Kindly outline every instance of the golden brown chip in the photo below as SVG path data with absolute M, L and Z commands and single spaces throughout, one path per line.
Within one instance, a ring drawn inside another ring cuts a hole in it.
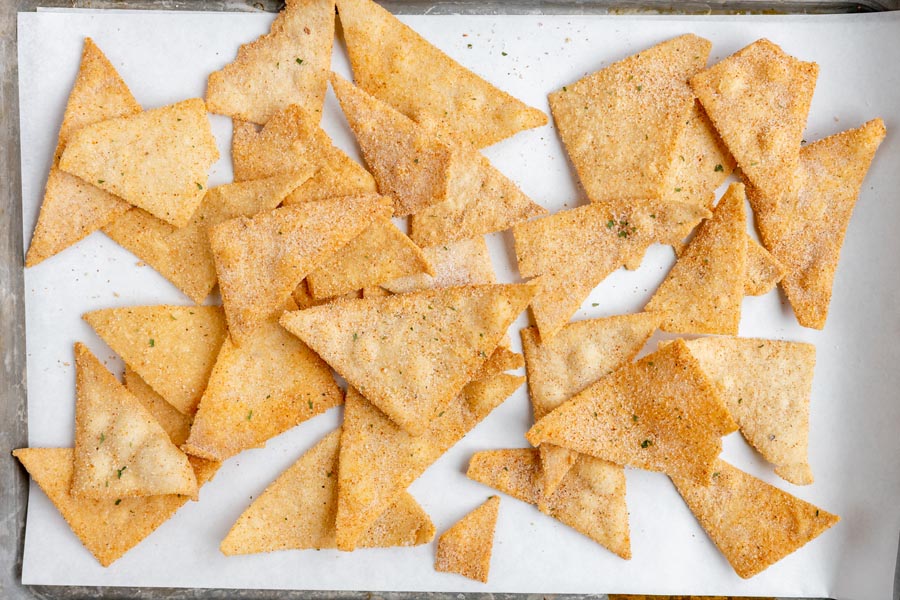
M 714 385 L 705 374 L 681 339 L 634 363 L 627 364 L 589 387 L 539 421 L 525 436 L 533 446 L 548 442 L 618 464 L 708 481 L 716 458 L 722 450 L 721 437 L 737 429 Z
M 509 326 L 528 304 L 535 292 L 530 285 L 508 284 L 450 288 L 360 300 L 349 300 L 287 313 L 281 318 L 281 324 L 304 341 L 365 397 L 407 432 L 417 435 L 425 431 L 431 422 L 472 377 L 498 345 Z
M 711 484 L 688 479 L 672 478 L 679 492 L 706 532 L 741 578 L 751 578 L 800 548 L 839 521 L 839 517 L 776 488 L 744 472 L 721 460 L 716 460 Z
M 549 95 L 550 108 L 561 138 L 588 197 L 593 201 L 619 201 L 628 199 L 665 198 L 669 195 L 665 188 L 680 136 L 690 118 L 694 97 L 688 84 L 689 79 L 704 67 L 711 47 L 710 41 L 689 33 L 661 43 L 592 74 Z
M 744 294 L 756 296 L 764 295 L 773 289 L 783 279 L 787 272 L 785 266 L 761 245 L 746 233 L 747 252 L 746 277 L 744 281 Z
M 522 368 L 525 364 L 523 356 L 514 352 L 503 345 L 499 345 L 485 362 L 481 366 L 479 370 L 472 378 L 475 381 L 483 379 L 493 374 Z
M 434 567 L 436 571 L 455 573 L 485 584 L 488 580 L 494 536 L 500 501 L 499 496 L 491 496 L 485 502 L 462 518 L 442 534 L 438 541 Z
M 175 446 L 164 429 L 133 395 L 126 390 L 83 344 L 76 343 L 75 350 L 77 400 L 76 404 L 73 495 L 107 499 L 172 494 L 197 496 L 197 480 L 186 455 Z
M 103 121 L 86 126 L 70 135 L 59 161 L 60 168 L 132 204 L 177 227 L 185 227 L 205 194 L 209 168 L 219 157 L 203 100 L 189 99 L 169 106 Z
M 368 227 L 376 218 L 389 216 L 390 200 L 373 194 L 304 203 L 259 214 L 250 219 L 241 217 L 224 222 L 211 230 L 210 238 L 223 303 L 231 337 L 238 346 L 260 324 L 271 316 L 278 314 L 301 280 L 332 254 Z
M 347 393 L 341 442 L 337 518 L 337 546 L 343 550 L 351 550 L 358 545 L 360 537 L 405 489 L 435 461 L 524 383 L 524 378 L 496 372 L 482 380 L 469 383 L 432 422 L 427 430 L 419 436 L 412 436 L 401 429 L 351 387 Z
M 469 285 L 489 284 L 496 283 L 496 278 L 488 248 L 483 235 L 470 239 L 422 248 L 425 257 L 434 270 L 433 275 L 423 273 L 396 279 L 382 284 L 384 288 L 394 293 L 406 293 L 430 289 Z
M 192 415 L 205 387 L 217 355 L 226 335 L 225 319 L 221 308 L 209 306 L 176 306 L 158 305 L 104 309 L 86 313 L 83 317 L 106 343 L 147 383 L 168 402 L 185 415 Z
M 285 7 L 272 24 L 269 33 L 239 47 L 235 60 L 220 70 L 209 74 L 206 96 L 210 111 L 263 125 L 278 112 L 293 104 L 299 104 L 315 114 L 321 114 L 327 86 L 334 34 L 334 0 L 287 0 Z
M 734 182 L 719 203 L 711 219 L 700 225 L 696 234 L 645 307 L 645 311 L 660 311 L 666 314 L 660 328 L 668 332 L 738 334 L 745 281 L 747 277 L 747 242 L 744 185 Z

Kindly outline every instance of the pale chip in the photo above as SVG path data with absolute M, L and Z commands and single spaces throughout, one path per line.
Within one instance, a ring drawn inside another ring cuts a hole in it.
M 769 292 L 786 276 L 787 270 L 784 265 L 748 234 L 745 234 L 747 247 L 746 268 L 746 277 L 744 281 L 744 295 L 760 296 Z
M 483 583 L 487 583 L 489 575 L 491 557 L 500 501 L 499 496 L 491 496 L 485 502 L 462 518 L 442 534 L 438 540 L 434 567 L 436 571 L 455 573 Z
M 124 375 L 126 389 L 138 400 L 164 429 L 174 445 L 180 447 L 189 437 L 192 420 L 192 416 L 181 413 L 156 392 L 130 367 L 126 363 Z
M 425 257 L 434 270 L 433 275 L 423 273 L 396 279 L 382 284 L 384 288 L 394 293 L 408 293 L 421 290 L 468 285 L 490 284 L 497 283 L 489 251 L 483 236 L 478 236 L 474 238 L 422 248 Z

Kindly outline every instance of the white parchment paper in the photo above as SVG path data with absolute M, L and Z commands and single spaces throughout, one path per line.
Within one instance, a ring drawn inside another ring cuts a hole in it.
M 787 51 L 822 67 L 805 137 L 811 141 L 882 116 L 889 133 L 874 162 L 848 232 L 827 327 L 821 332 L 802 329 L 779 292 L 744 300 L 741 334 L 813 342 L 819 351 L 811 407 L 810 453 L 816 484 L 802 488 L 783 482 L 735 433 L 726 440 L 724 458 L 760 477 L 841 516 L 843 521 L 804 548 L 747 582 L 738 578 L 696 522 L 664 475 L 634 470 L 626 472 L 634 559 L 625 561 L 526 504 L 503 497 L 488 586 L 432 570 L 434 546 L 354 552 L 296 551 L 226 559 L 217 546 L 237 516 L 280 473 L 340 421 L 340 410 L 334 410 L 227 462 L 199 497 L 111 567 L 103 569 L 82 546 L 44 495 L 32 484 L 28 510 L 23 576 L 25 584 L 588 593 L 621 592 L 729 595 L 822 596 L 860 600 L 889 598 L 900 529 L 900 344 L 900 168 L 900 13 L 863 16 L 607 17 L 571 16 L 411 16 L 402 19 L 459 61 L 530 104 L 548 110 L 545 94 L 594 70 L 677 34 L 693 32 L 713 40 L 712 62 L 761 37 L 769 37 Z M 109 57 L 144 107 L 152 108 L 204 93 L 207 74 L 233 59 L 237 46 L 265 32 L 273 17 L 266 14 L 52 11 L 19 16 L 19 68 L 25 241 L 31 236 L 65 103 L 78 67 L 83 38 L 91 35 Z M 83 340 L 115 370 L 121 365 L 79 316 L 101 307 L 188 302 L 171 284 L 98 232 L 76 246 L 26 272 L 27 361 L 30 445 L 67 447 L 73 443 L 74 375 L 72 343 Z M 443 531 L 492 492 L 463 476 L 469 458 L 475 450 L 526 445 L 522 435 L 532 420 L 526 392 L 523 387 L 409 488 Z M 553 212 L 584 203 L 552 125 L 520 134 L 484 151 L 487 156 L 537 201 Z M 674 260 L 669 248 L 653 247 L 638 272 L 617 272 L 598 287 L 575 318 L 639 311 Z M 223 158 L 212 170 L 211 186 L 230 181 L 230 120 L 211 116 Z M 495 264 L 502 281 L 517 281 L 510 234 L 489 236 Z M 330 91 L 323 123 L 340 146 L 359 156 Z M 335 46 L 334 70 L 350 75 L 341 45 Z M 511 330 L 516 348 L 524 316 Z

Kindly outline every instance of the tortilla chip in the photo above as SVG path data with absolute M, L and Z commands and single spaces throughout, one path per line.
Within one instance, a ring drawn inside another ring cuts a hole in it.
M 494 350 L 488 360 L 483 363 L 478 371 L 471 379 L 477 381 L 485 378 L 497 373 L 519 369 L 525 366 L 525 362 L 522 355 L 514 352 L 508 348 L 501 345 Z
M 387 218 L 377 220 L 357 237 L 328 258 L 314 271 L 307 276 L 307 283 L 313 296 L 317 298 L 328 298 L 382 283 L 401 277 L 423 272 L 433 274 L 432 269 L 420 248 Z
M 360 87 L 409 117 L 459 141 L 479 148 L 491 145 L 520 131 L 545 125 L 548 117 L 542 112 L 528 106 L 492 85 L 445 54 L 380 6 L 369 0 L 338 0 L 337 4 L 354 78 Z
M 181 413 L 158 394 L 130 367 L 126 364 L 124 373 L 125 387 L 144 407 L 155 419 L 165 431 L 175 446 L 180 447 L 188 438 L 192 421 L 192 416 Z
M 694 97 L 687 81 L 705 66 L 711 45 L 708 40 L 689 34 L 671 39 L 591 74 L 548 95 L 550 107 L 562 141 L 589 199 L 600 202 L 669 197 L 665 188 L 681 134 L 690 118 Z
M 304 341 L 355 388 L 403 429 L 413 435 L 421 434 L 472 377 L 498 345 L 509 326 L 528 304 L 534 293 L 532 286 L 519 284 L 448 288 L 365 300 L 350 300 L 283 314 L 281 324 Z
M 406 293 L 431 289 L 468 285 L 490 284 L 497 283 L 487 244 L 481 235 L 475 238 L 422 248 L 423 254 L 433 269 L 433 276 L 425 273 L 399 278 L 382 284 L 384 288 L 394 293 Z
M 303 279 L 298 285 L 291 294 L 292 299 L 300 310 L 316 306 L 327 304 L 341 300 L 363 298 L 363 294 L 358 290 L 336 297 L 321 299 L 317 299 L 313 297 L 308 288 L 307 280 Z
M 235 60 L 209 75 L 206 98 L 211 112 L 230 116 L 241 120 L 264 124 L 278 112 L 293 104 L 298 104 L 317 114 L 321 114 L 325 96 L 334 35 L 334 0 L 287 0 L 285 7 L 273 22 L 269 33 L 239 47 Z
M 786 276 L 787 270 L 784 265 L 748 234 L 745 233 L 747 249 L 746 277 L 744 281 L 744 295 L 760 296 L 769 292 Z
M 719 202 L 710 220 L 700 225 L 696 234 L 645 307 L 645 311 L 660 311 L 665 313 L 661 327 L 664 331 L 684 333 L 738 334 L 745 283 L 747 276 L 747 242 L 744 185 L 734 182 Z
M 710 478 L 715 460 L 722 448 L 721 437 L 737 429 L 714 385 L 707 377 L 682 340 L 676 341 L 634 363 L 630 363 L 598 381 L 540 420 L 525 436 L 533 446 L 548 442 L 615 463 L 706 481 Z
M 218 353 L 226 335 L 225 319 L 221 308 L 210 306 L 183 306 L 155 305 L 104 309 L 86 313 L 83 317 L 106 343 L 147 383 L 168 402 L 185 415 L 192 415 L 207 383 Z
M 132 204 L 177 227 L 185 227 L 205 194 L 209 168 L 219 157 L 203 100 L 189 99 L 169 106 L 103 121 L 79 129 L 70 136 L 59 161 L 60 168 Z
M 803 133 L 818 74 L 818 64 L 800 61 L 784 53 L 780 47 L 765 39 L 760 39 L 691 79 L 691 86 L 742 171 L 756 187 L 775 198 L 795 196 L 797 191 L 795 176 Z
M 299 204 L 258 214 L 251 219 L 240 217 L 212 227 L 210 238 L 224 308 L 232 340 L 239 345 L 266 319 L 280 313 L 284 304 L 304 277 L 320 265 L 325 259 L 363 231 L 377 218 L 389 216 L 390 200 L 373 194 Z
M 432 135 L 427 129 L 337 75 L 332 73 L 332 86 L 359 145 L 365 161 L 376 181 L 380 192 L 394 198 L 394 216 L 401 217 L 417 212 L 427 206 L 442 202 L 447 198 L 453 152 L 451 148 Z
M 224 185 L 210 189 L 186 226 L 178 229 L 140 209 L 134 209 L 103 228 L 106 234 L 159 272 L 195 302 L 201 304 L 212 290 L 216 282 L 215 266 L 209 240 L 209 230 L 220 223 L 239 216 L 249 216 L 276 208 L 289 193 L 309 178 L 312 169 L 266 179 Z
M 412 436 L 401 429 L 350 386 L 345 402 L 344 421 L 341 443 L 337 518 L 337 546 L 343 550 L 351 550 L 358 545 L 360 537 L 406 488 L 442 455 L 524 383 L 524 378 L 496 372 L 487 378 L 469 383 L 432 422 L 427 430 L 419 436 Z
M 781 282 L 800 324 L 806 327 L 822 329 L 825 325 L 832 292 L 834 277 L 847 227 L 863 181 L 876 151 L 886 133 L 882 119 L 875 119 L 857 129 L 846 131 L 805 146 L 801 149 L 798 176 L 800 194 L 794 203 L 767 194 L 759 187 L 748 187 L 748 194 L 764 244 L 771 253 L 784 264 L 788 272 Z
M 679 492 L 706 532 L 741 578 L 751 578 L 800 548 L 839 521 L 839 517 L 791 495 L 760 480 L 721 460 L 717 459 L 711 485 L 687 479 L 672 478 Z
M 580 532 L 626 560 L 631 558 L 630 536 L 626 495 L 626 481 L 623 467 L 585 455 L 578 455 L 574 468 L 566 474 L 556 491 L 548 494 L 543 488 L 543 480 L 538 449 L 522 448 L 485 451 L 475 453 L 470 460 L 467 474 L 469 478 L 492 487 L 517 499 L 538 506 L 539 510 Z
M 135 397 L 131 395 L 83 344 L 75 343 L 77 401 L 76 406 L 73 495 L 100 498 L 117 498 L 171 494 L 197 496 L 197 481 L 186 456 L 172 442 L 167 433 Z
M 339 429 L 327 435 L 269 485 L 238 518 L 219 547 L 226 556 L 294 549 L 336 549 L 335 529 L 334 525 L 338 492 L 337 485 L 338 461 L 341 433 Z M 360 540 L 360 547 L 412 546 L 427 543 L 434 538 L 435 528 L 429 517 L 408 493 L 402 492 L 395 503 L 384 512 Z
M 644 200 L 616 204 L 597 203 L 558 213 L 542 219 L 518 225 L 514 228 L 515 246 L 519 271 L 523 277 L 539 277 L 532 282 L 539 284 L 540 290 L 532 304 L 532 312 L 543 339 L 549 340 L 565 325 L 591 291 L 612 272 L 627 262 L 640 259 L 651 243 L 674 244 L 685 238 L 697 223 L 711 214 L 703 207 L 686 203 Z
M 438 541 L 434 567 L 436 571 L 460 574 L 470 579 L 484 583 L 488 581 L 493 543 L 500 502 L 499 496 L 491 496 L 481 505 L 467 514 L 442 534 Z

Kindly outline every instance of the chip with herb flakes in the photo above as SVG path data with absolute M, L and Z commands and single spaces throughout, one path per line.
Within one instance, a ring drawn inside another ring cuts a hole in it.
M 423 273 L 399 278 L 380 285 L 393 293 L 407 293 L 423 290 L 468 285 L 491 284 L 496 283 L 496 278 L 488 248 L 483 236 L 478 236 L 470 239 L 422 248 L 423 253 L 434 271 L 433 275 Z
M 348 300 L 284 314 L 280 322 L 289 331 L 298 336 L 365 397 L 407 432 L 416 436 L 427 430 L 432 420 L 468 382 L 499 344 L 509 326 L 527 306 L 534 294 L 534 288 L 526 283 L 459 287 L 359 300 Z
M 484 583 L 488 582 L 491 558 L 497 519 L 499 513 L 500 497 L 491 495 L 486 501 L 463 517 L 442 534 L 438 540 L 434 567 L 436 571 L 460 574 L 465 577 Z
M 325 96 L 334 35 L 334 0 L 287 0 L 286 5 L 273 22 L 268 33 L 251 42 L 240 46 L 234 61 L 209 75 L 206 96 L 210 111 L 246 121 L 263 124 L 280 111 L 293 104 L 300 104 L 313 113 L 321 114 Z
M 593 384 L 536 423 L 525 436 L 534 447 L 548 442 L 615 463 L 709 482 L 715 460 L 722 449 L 721 437 L 737 429 L 715 387 L 681 339 L 634 363 L 629 363 Z
M 112 64 L 90 38 L 85 38 L 79 71 L 67 102 L 38 218 L 26 257 L 26 267 L 31 267 L 67 248 L 127 211 L 131 207 L 128 203 L 86 181 L 60 170 L 58 162 L 69 136 L 80 128 L 108 119 L 142 112 L 141 108 Z
M 83 317 L 106 343 L 155 391 L 174 407 L 186 415 L 192 415 L 205 388 L 220 348 L 227 334 L 224 315 L 221 307 L 156 305 L 103 309 L 86 313 Z
M 686 478 L 673 478 L 675 486 L 703 528 L 740 577 L 745 578 L 753 577 L 800 548 L 838 522 L 840 518 L 748 474 L 721 460 L 716 460 L 711 484 Z
M 196 478 L 186 455 L 174 445 L 166 432 L 147 409 L 109 372 L 83 344 L 75 343 L 76 386 L 74 470 L 72 485 L 72 495 L 105 499 L 177 494 L 195 497 L 198 489 Z
M 209 169 L 219 156 L 203 101 L 195 98 L 156 109 L 106 120 L 83 127 L 70 135 L 59 161 L 59 168 L 80 178 L 177 227 L 186 226 L 205 195 Z
M 578 455 L 574 466 L 565 476 L 553 493 L 547 494 L 543 488 L 542 463 L 538 449 L 519 448 L 483 451 L 472 454 L 466 476 L 527 503 L 537 505 L 539 510 L 581 533 L 626 560 L 631 558 L 630 536 L 624 468 L 587 455 Z
M 744 295 L 760 296 L 769 292 L 786 276 L 787 270 L 783 264 L 747 233 L 745 234 L 747 247 L 746 268 L 746 277 L 744 281 Z

